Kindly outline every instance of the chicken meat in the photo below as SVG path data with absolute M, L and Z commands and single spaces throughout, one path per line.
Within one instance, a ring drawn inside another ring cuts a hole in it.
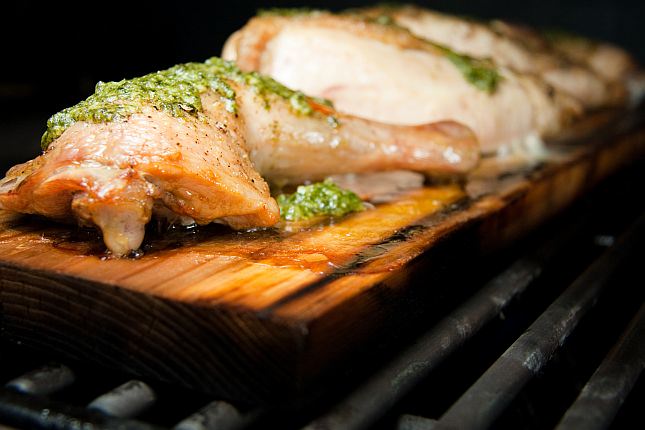
M 331 100 L 339 111 L 378 121 L 395 124 L 414 125 L 451 119 L 469 126 L 477 135 L 483 151 L 491 153 L 500 149 L 525 145 L 538 147 L 542 138 L 557 134 L 583 111 L 578 101 L 532 75 L 516 72 L 487 60 L 476 59 L 455 53 L 449 49 L 418 37 L 402 27 L 382 23 L 378 20 L 355 15 L 339 15 L 317 11 L 286 16 L 274 13 L 257 16 L 229 38 L 223 50 L 223 58 L 235 61 L 242 70 L 262 72 L 290 87 Z
M 147 224 L 153 215 L 168 218 L 173 222 L 203 224 L 217 221 L 238 229 L 272 226 L 280 219 L 279 209 L 266 181 L 285 183 L 315 180 L 339 173 L 405 169 L 431 174 L 461 174 L 474 167 L 479 157 L 478 143 L 470 129 L 452 121 L 411 127 L 387 125 L 338 113 L 321 100 L 310 98 L 256 73 L 243 73 L 231 63 L 213 58 L 203 63 L 190 63 L 135 79 L 98 85 L 95 93 L 86 100 L 53 116 L 43 137 L 44 153 L 35 159 L 12 168 L 0 182 L 0 209 L 49 217 L 64 222 L 74 221 L 99 228 L 108 249 L 116 256 L 124 256 L 141 246 Z
M 527 49 L 541 51 L 547 50 L 559 56 L 559 59 L 567 64 L 578 64 L 588 68 L 607 81 L 619 83 L 629 79 L 639 69 L 635 60 L 628 52 L 617 46 L 607 42 L 597 41 L 564 31 L 550 29 L 540 30 L 519 24 L 501 20 L 493 20 L 488 25 L 501 36 L 525 45 Z
M 488 22 L 445 14 L 416 6 L 384 6 L 360 10 L 356 12 L 374 19 L 393 23 L 408 29 L 417 36 L 445 45 L 458 52 L 478 58 L 491 58 L 498 64 L 522 73 L 535 74 L 557 89 L 574 97 L 587 109 L 625 104 L 627 97 L 627 87 L 622 75 L 612 76 L 599 74 L 596 68 L 591 68 L 578 56 L 564 55 L 538 32 L 528 27 L 497 20 Z M 608 62 L 604 68 L 611 70 L 614 64 L 622 70 L 625 66 L 625 59 L 621 57 Z

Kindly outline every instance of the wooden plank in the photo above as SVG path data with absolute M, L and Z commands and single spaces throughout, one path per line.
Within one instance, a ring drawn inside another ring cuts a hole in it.
M 295 232 L 271 230 L 240 234 L 215 225 L 183 236 L 175 232 L 147 242 L 147 253 L 138 260 L 103 260 L 100 239 L 93 233 L 36 219 L 0 213 L 0 303 L 2 307 L 1 332 L 5 338 L 70 356 L 181 384 L 227 398 L 253 402 L 266 402 L 279 395 L 293 393 L 316 381 L 394 321 L 404 302 L 412 297 L 414 280 L 418 270 L 431 270 L 443 245 L 466 240 L 473 253 L 489 252 L 512 242 L 567 206 L 602 179 L 645 151 L 645 126 L 639 121 L 587 140 L 584 145 L 559 146 L 558 158 L 538 168 L 507 173 L 495 160 L 485 160 L 483 169 L 462 186 L 453 184 L 429 186 L 403 194 L 394 201 L 329 224 Z

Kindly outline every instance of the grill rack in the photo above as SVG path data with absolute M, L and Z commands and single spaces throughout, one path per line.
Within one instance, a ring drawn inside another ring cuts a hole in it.
M 303 399 L 281 401 L 269 408 L 238 405 L 153 381 L 140 381 L 133 377 L 79 363 L 56 361 L 57 356 L 2 342 L 0 353 L 0 384 L 0 423 L 19 428 L 76 429 L 136 429 L 171 428 L 180 430 L 262 428 L 351 429 L 395 429 L 399 430 L 507 428 L 620 428 L 639 419 L 638 399 L 643 397 L 642 371 L 645 366 L 645 307 L 643 303 L 643 275 L 638 266 L 645 253 L 645 203 L 624 192 L 645 183 L 645 166 L 642 162 L 612 178 L 564 214 L 512 248 L 482 262 L 473 279 L 480 280 L 472 294 L 464 294 L 444 316 L 424 316 L 418 325 L 426 330 L 397 340 L 389 338 L 365 353 L 376 363 L 341 371 L 330 386 Z M 493 270 L 483 270 L 490 262 Z

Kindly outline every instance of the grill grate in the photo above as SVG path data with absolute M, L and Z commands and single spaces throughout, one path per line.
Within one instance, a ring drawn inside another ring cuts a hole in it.
M 400 428 L 405 429 L 447 429 L 454 428 L 485 429 L 492 425 L 527 383 L 532 378 L 541 371 L 555 353 L 557 348 L 563 344 L 581 320 L 597 301 L 603 289 L 609 287 L 609 280 L 626 255 L 630 254 L 637 245 L 645 239 L 645 215 L 622 236 L 620 243 L 610 249 L 561 294 L 510 348 L 443 414 L 440 420 L 404 419 Z M 610 398 L 620 398 L 620 390 L 612 389 L 604 394 Z M 633 378 L 628 385 L 632 385 L 640 372 L 629 372 Z M 628 367 L 635 367 L 633 362 L 627 362 Z M 613 417 L 608 409 L 609 418 Z M 603 417 L 605 421 L 611 421 Z
M 635 184 L 645 184 L 643 163 L 613 178 L 566 213 L 513 248 L 477 265 L 494 269 L 475 271 L 473 293 L 441 300 L 455 304 L 443 315 L 425 315 L 414 324 L 427 330 L 397 339 L 391 337 L 367 351 L 371 365 L 356 364 L 319 392 L 312 393 L 310 399 L 284 400 L 266 410 L 232 404 L 193 392 L 78 363 L 47 362 L 57 357 L 3 343 L 0 355 L 0 375 L 5 386 L 0 392 L 0 423 L 21 428 L 124 428 L 133 429 L 172 428 L 183 430 L 259 428 L 354 429 L 372 428 L 396 430 L 506 428 L 617 428 L 636 419 L 644 423 L 637 398 L 644 392 L 641 375 L 645 362 L 645 308 L 643 304 L 643 275 L 639 268 L 645 245 L 645 203 L 623 194 Z
M 645 305 L 641 305 L 640 309 L 623 336 L 586 385 L 575 402 L 564 416 L 557 428 L 561 430 L 581 428 L 592 429 L 600 429 L 608 427 L 638 379 L 644 365 L 645 347 L 643 341 L 645 334 Z

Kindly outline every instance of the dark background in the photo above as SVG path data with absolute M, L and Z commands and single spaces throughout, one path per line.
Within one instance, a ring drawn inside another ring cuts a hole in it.
M 219 53 L 227 36 L 242 26 L 258 8 L 304 6 L 336 10 L 356 6 L 373 4 L 377 1 L 321 1 L 255 2 L 243 0 L 216 1 L 132 2 L 102 0 L 84 3 L 51 2 L 47 4 L 25 1 L 0 5 L 0 35 L 2 39 L 2 66 L 0 70 L 0 170 L 38 154 L 38 143 L 47 118 L 53 113 L 88 96 L 98 80 L 118 80 L 165 68 L 180 62 L 203 60 Z M 435 9 L 487 18 L 499 17 L 546 27 L 563 28 L 592 37 L 611 41 L 629 49 L 641 62 L 645 64 L 645 0 L 486 0 L 438 0 L 415 2 Z

